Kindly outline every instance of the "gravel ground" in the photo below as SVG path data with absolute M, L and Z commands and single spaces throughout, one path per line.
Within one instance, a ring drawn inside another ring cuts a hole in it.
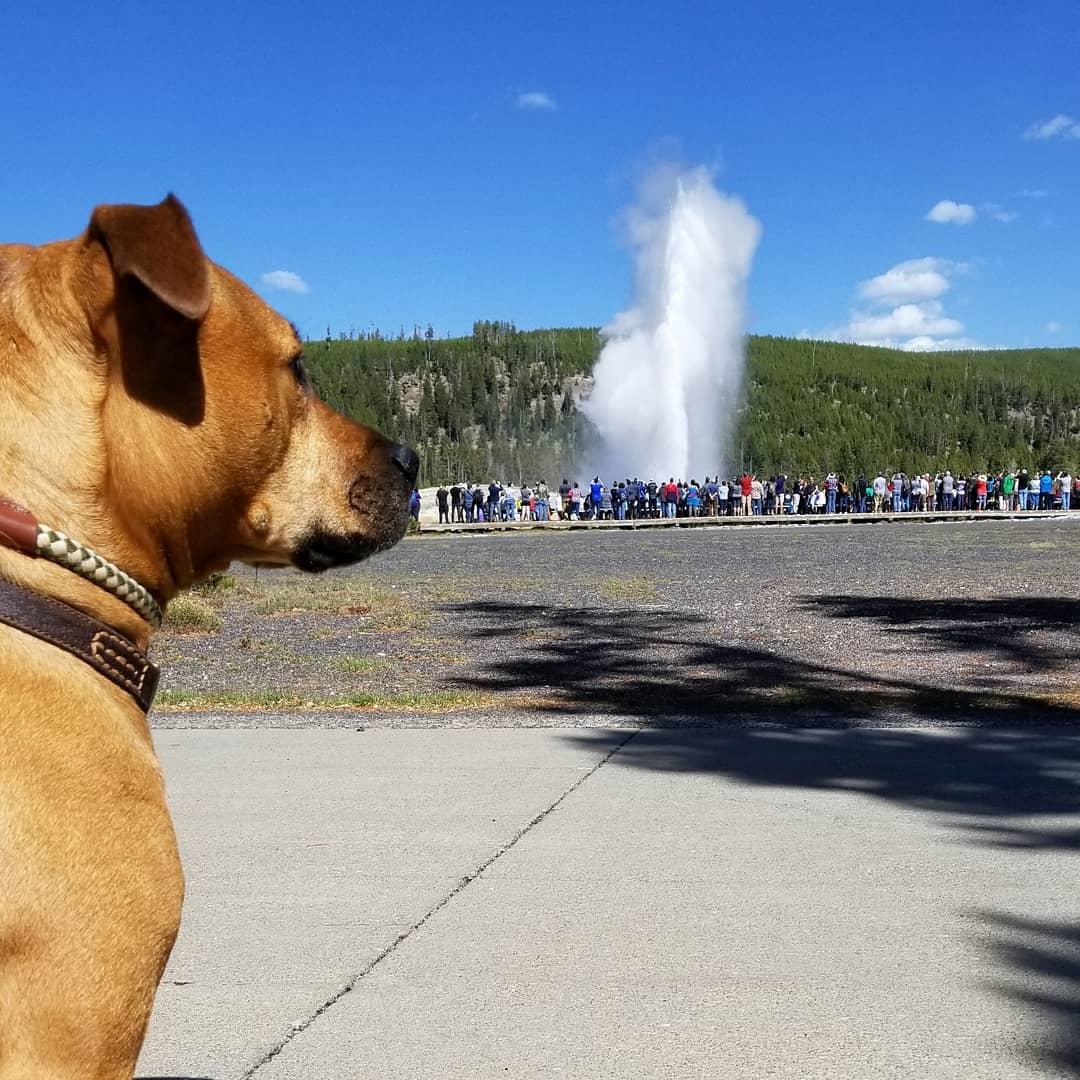
M 235 568 L 236 587 L 209 595 L 223 622 L 220 631 L 203 634 L 162 633 L 154 658 L 164 667 L 163 703 L 154 713 L 154 726 L 585 726 L 789 724 L 837 727 L 902 724 L 1075 723 L 1080 717 L 1080 583 L 1080 518 L 1066 520 L 926 523 L 845 527 L 419 536 L 367 564 L 316 578 Z

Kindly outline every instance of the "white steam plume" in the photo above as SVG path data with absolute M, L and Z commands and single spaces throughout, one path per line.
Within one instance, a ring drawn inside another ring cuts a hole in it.
M 639 205 L 629 214 L 630 238 L 636 261 L 635 303 L 604 328 L 605 343 L 595 368 L 593 389 L 581 407 L 600 435 L 601 443 L 594 456 L 603 480 L 630 475 L 645 479 L 690 478 L 692 470 L 712 474 L 720 466 L 742 379 L 746 317 L 746 282 L 762 228 L 738 199 L 718 193 L 704 167 L 680 173 L 670 167 L 653 173 Z

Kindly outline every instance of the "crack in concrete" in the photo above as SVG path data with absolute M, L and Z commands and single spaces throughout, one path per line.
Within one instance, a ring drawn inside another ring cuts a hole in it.
M 455 887 L 416 922 L 400 933 L 388 946 L 325 1001 L 306 1019 L 294 1025 L 282 1039 L 241 1075 L 240 1080 L 248 1080 L 275 1058 L 299 1035 L 312 1025 L 315 1021 L 355 988 L 372 970 L 446 906 L 495 862 L 514 847 L 529 832 L 555 810 L 636 736 L 643 730 L 638 728 L 631 731 L 605 754 L 599 761 L 572 784 L 547 807 L 532 818 L 478 867 L 460 879 Z

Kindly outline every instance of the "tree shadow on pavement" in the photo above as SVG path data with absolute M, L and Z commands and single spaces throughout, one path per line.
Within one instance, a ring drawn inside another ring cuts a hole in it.
M 685 737 L 640 735 L 619 751 L 622 763 L 655 770 L 722 774 L 764 785 L 856 790 L 893 802 L 971 818 L 1060 815 L 1075 811 L 1080 801 L 1080 709 L 1071 703 L 1015 692 L 871 675 L 792 658 L 749 645 L 728 645 L 710 639 L 710 620 L 700 615 L 653 609 L 634 611 L 486 602 L 462 607 L 461 632 L 478 644 L 487 661 L 460 677 L 460 684 L 507 696 L 508 705 L 574 717 L 611 715 L 613 724 L 696 729 Z M 1006 821 L 973 826 L 969 839 L 986 845 L 1080 848 L 1080 829 L 1029 830 Z M 587 742 L 601 735 L 583 727 L 572 737 Z
M 985 911 L 975 913 L 988 938 L 979 942 L 1006 971 L 993 985 L 995 990 L 1028 1009 L 1038 1010 L 1047 1035 L 1029 1043 L 1027 1054 L 1054 1076 L 1080 1076 L 1080 924 L 1018 918 L 1012 915 Z
M 963 682 L 965 650 L 1005 650 L 1026 665 L 1054 665 L 1038 636 L 1043 631 L 1073 635 L 1080 604 L 1032 601 L 1021 617 L 1013 600 L 992 601 L 986 618 L 972 604 L 918 604 L 919 610 L 890 616 L 893 602 L 839 597 L 814 603 L 826 617 L 869 619 L 906 634 L 909 650 L 953 648 L 959 657 L 946 686 L 933 679 L 886 678 L 782 655 L 757 645 L 718 642 L 718 628 L 703 616 L 679 611 L 631 610 L 495 602 L 461 606 L 458 630 L 478 648 L 464 685 L 505 695 L 508 707 L 552 712 L 580 725 L 583 717 L 643 728 L 619 749 L 616 762 L 624 767 L 724 777 L 745 784 L 808 790 L 843 790 L 932 814 L 963 843 L 1072 856 L 1080 847 L 1080 728 L 1076 692 L 1053 696 L 1049 681 L 1013 680 L 1002 690 Z M 1027 1055 L 1057 1075 L 1080 1075 L 1080 931 L 1075 926 L 1027 921 L 1014 914 L 983 915 L 992 963 L 1000 970 L 999 991 L 1037 1011 L 1049 1035 Z M 580 726 L 565 738 L 600 749 L 603 731 Z

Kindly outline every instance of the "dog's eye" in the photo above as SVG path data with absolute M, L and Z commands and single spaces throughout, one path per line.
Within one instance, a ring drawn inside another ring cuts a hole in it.
M 289 367 L 299 385 L 306 389 L 310 386 L 310 382 L 307 371 L 301 357 L 297 356 L 291 360 Z

